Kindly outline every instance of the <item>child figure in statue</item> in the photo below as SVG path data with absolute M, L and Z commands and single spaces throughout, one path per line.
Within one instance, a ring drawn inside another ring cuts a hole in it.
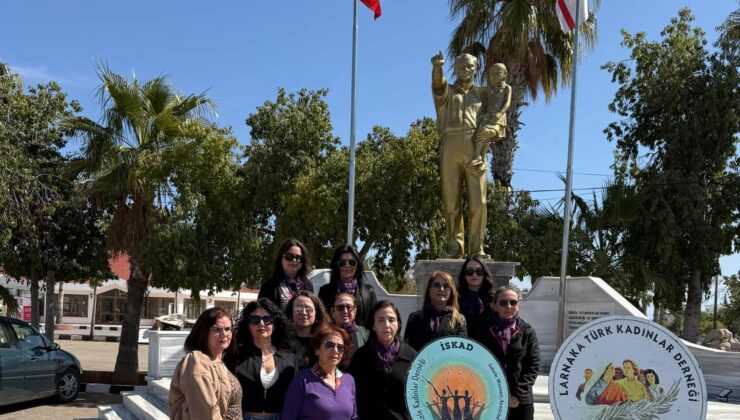
M 489 70 L 487 76 L 488 85 L 483 104 L 484 110 L 482 120 L 479 125 L 481 128 L 474 137 L 475 145 L 475 158 L 467 165 L 471 167 L 477 167 L 482 170 L 486 170 L 486 154 L 490 141 L 495 141 L 505 137 L 506 123 L 506 113 L 509 108 L 511 100 L 511 86 L 506 83 L 508 71 L 503 63 L 496 63 Z

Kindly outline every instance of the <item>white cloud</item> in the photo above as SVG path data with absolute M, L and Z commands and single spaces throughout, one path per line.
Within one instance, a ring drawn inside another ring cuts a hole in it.
M 37 66 L 30 66 L 14 65 L 10 64 L 11 69 L 21 75 L 26 85 L 55 81 L 63 87 L 94 87 L 97 81 L 92 78 L 79 75 L 67 75 L 57 74 L 48 70 L 45 65 Z

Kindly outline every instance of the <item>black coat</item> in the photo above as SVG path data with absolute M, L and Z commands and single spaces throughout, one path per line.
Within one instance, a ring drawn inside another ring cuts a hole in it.
M 355 318 L 357 324 L 370 328 L 371 326 L 370 313 L 375 304 L 377 299 L 374 289 L 368 284 L 363 283 L 358 285 L 355 291 L 355 303 L 357 310 Z M 333 305 L 335 297 L 338 293 L 337 287 L 330 283 L 320 287 L 318 296 L 324 304 L 326 309 L 330 311 Z
M 505 356 L 497 337 L 489 330 L 495 328 L 491 314 L 486 321 L 481 324 L 473 337 L 491 351 L 504 369 L 507 379 L 510 394 L 518 398 L 521 404 L 534 404 L 532 388 L 539 372 L 539 365 L 540 361 L 538 341 L 533 327 L 518 317 L 516 323 L 516 329 L 512 337 Z
M 235 374 L 242 388 L 242 410 L 246 412 L 269 413 L 278 413 L 282 411 L 286 391 L 296 372 L 296 360 L 294 354 L 288 350 L 280 349 L 275 353 L 274 358 L 279 376 L 276 383 L 266 390 L 263 387 L 260 375 L 262 365 L 261 352 L 258 350 L 245 357 L 236 365 Z
M 411 417 L 406 408 L 405 391 L 406 378 L 410 369 L 412 361 L 416 356 L 416 351 L 405 343 L 401 342 L 396 361 L 392 364 L 390 374 L 377 369 L 377 353 L 369 342 L 354 353 L 350 364 L 349 371 L 355 381 L 358 414 L 360 419 L 375 420 L 410 420 Z
M 281 302 L 279 287 L 280 287 L 281 280 L 272 279 L 264 283 L 261 287 L 258 295 L 258 299 L 262 298 L 266 298 L 270 300 L 278 306 L 279 308 L 284 309 L 288 302 Z M 313 284 L 308 280 L 304 281 L 307 286 L 307 290 L 314 292 Z M 292 316 L 290 313 L 288 316 Z
M 461 320 L 456 326 L 452 327 L 451 325 L 452 314 L 447 314 L 442 317 L 438 331 L 436 332 L 431 331 L 428 320 L 424 319 L 423 309 L 410 314 L 408 321 L 405 327 L 404 340 L 413 348 L 418 352 L 427 344 L 433 340 L 441 337 L 450 336 L 459 336 L 468 337 L 467 323 L 464 316 L 461 316 Z

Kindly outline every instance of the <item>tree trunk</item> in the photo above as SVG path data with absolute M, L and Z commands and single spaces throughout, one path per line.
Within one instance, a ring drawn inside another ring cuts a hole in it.
M 39 293 L 38 274 L 34 269 L 31 274 L 30 286 L 31 306 L 31 323 L 35 328 L 39 328 L 40 324 L 39 305 Z
M 128 288 L 127 292 L 126 307 L 122 327 L 120 339 L 119 349 L 113 374 L 112 379 L 113 384 L 123 384 L 130 385 L 138 383 L 138 343 L 140 319 L 144 297 L 148 284 L 146 278 L 133 257 L 129 257 L 130 267 L 130 277 L 127 283 Z
M 45 334 L 47 338 L 53 342 L 54 340 L 54 332 L 56 309 L 56 302 L 54 298 L 55 280 L 55 270 L 49 268 L 46 273 L 46 287 L 45 310 Z
M 64 304 L 63 299 L 64 301 L 64 293 L 63 288 L 64 282 L 62 281 L 61 280 L 58 286 L 59 290 L 57 302 L 57 311 L 58 311 L 57 315 L 56 324 L 63 324 L 63 313 L 64 307 L 63 309 Z
M 701 312 L 702 293 L 701 280 L 702 271 L 696 268 L 692 270 L 688 285 L 687 299 L 684 314 L 684 322 L 682 338 L 692 343 L 696 343 L 699 333 L 699 328 Z

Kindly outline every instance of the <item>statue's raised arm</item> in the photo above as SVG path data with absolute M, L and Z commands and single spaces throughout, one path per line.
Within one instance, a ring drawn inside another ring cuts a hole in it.
M 432 88 L 435 95 L 440 95 L 444 93 L 444 90 L 447 84 L 443 71 L 443 67 L 445 62 L 444 57 L 441 51 L 434 55 L 431 60 L 433 68 L 432 69 Z

